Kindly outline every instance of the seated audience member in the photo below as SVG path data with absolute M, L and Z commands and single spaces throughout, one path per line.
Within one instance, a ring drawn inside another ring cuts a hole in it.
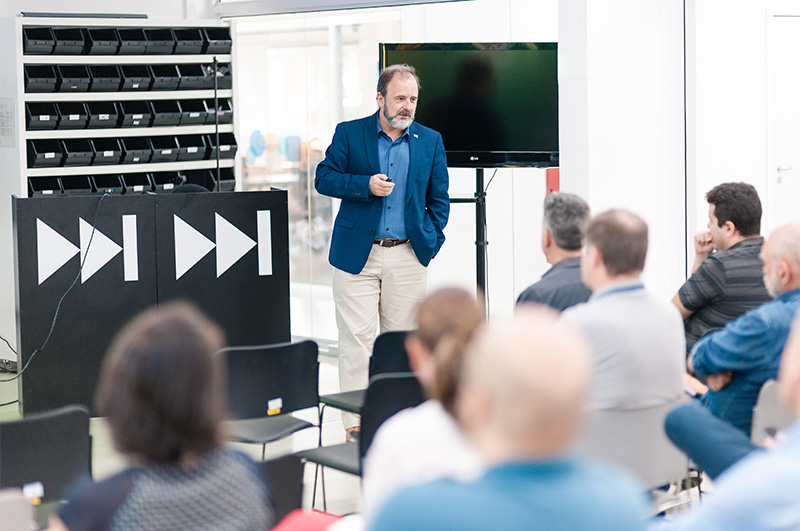
M 796 421 L 783 431 L 783 435 L 769 451 L 753 451 L 723 472 L 715 482 L 713 494 L 704 497 L 699 505 L 676 515 L 673 521 L 660 520 L 654 524 L 654 529 L 673 530 L 701 530 L 705 531 L 754 530 L 762 531 L 800 529 L 800 422 Z M 800 418 L 800 319 L 795 319 L 790 336 L 783 351 L 778 379 L 781 399 Z
M 752 413 L 760 388 L 766 380 L 776 377 L 782 351 L 794 316 L 800 306 L 800 223 L 794 223 L 777 228 L 762 248 L 764 282 L 768 291 L 775 299 L 747 312 L 721 329 L 705 336 L 698 341 L 693 348 L 688 361 L 689 369 L 705 380 L 710 389 L 702 398 L 716 416 L 731 423 L 749 436 L 751 427 Z
M 578 332 L 563 324 L 557 324 L 554 311 L 542 308 L 520 308 L 511 323 L 495 328 L 467 348 L 462 385 L 455 404 L 459 419 L 486 459 L 488 470 L 480 479 L 468 483 L 444 478 L 435 482 L 402 490 L 385 504 L 373 521 L 373 530 L 501 530 L 559 529 L 624 531 L 643 528 L 644 499 L 631 478 L 618 469 L 592 463 L 574 456 L 570 453 L 585 405 L 584 398 L 591 375 L 590 347 Z
M 429 399 L 419 406 L 401 411 L 386 421 L 377 432 L 364 461 L 363 498 L 364 517 L 368 520 L 389 496 L 402 487 L 426 482 L 443 477 L 476 478 L 484 467 L 476 446 L 463 434 L 453 417 L 455 397 L 458 389 L 464 350 L 473 333 L 483 321 L 483 312 L 472 295 L 460 288 L 445 288 L 432 293 L 421 304 L 418 310 L 418 330 L 408 336 L 406 343 L 410 364 Z
M 216 354 L 224 342 L 222 331 L 188 303 L 171 303 L 141 313 L 117 335 L 103 363 L 97 395 L 97 409 L 107 419 L 115 446 L 133 461 L 134 466 L 106 480 L 79 485 L 51 524 L 54 529 L 84 530 L 95 529 L 124 530 L 130 529 L 265 530 L 272 525 L 272 517 L 267 488 L 258 470 L 249 458 L 223 446 L 223 423 L 225 416 L 225 374 L 222 358 Z
M 579 303 L 587 301 L 592 292 L 582 282 L 580 272 L 581 232 L 584 224 L 589 220 L 590 212 L 589 207 L 583 199 L 573 194 L 557 192 L 551 192 L 544 201 L 544 215 L 541 246 L 547 261 L 552 267 L 543 275 L 541 280 L 529 287 L 519 295 L 516 303 L 534 302 L 546 305 L 560 311 Z
M 674 306 L 651 295 L 646 291 L 640 278 L 644 266 L 648 243 L 648 227 L 641 218 L 628 211 L 610 210 L 595 217 L 586 227 L 584 235 L 584 255 L 581 259 L 581 271 L 584 282 L 594 292 L 588 302 L 569 309 L 562 314 L 562 319 L 580 329 L 587 335 L 595 353 L 594 375 L 589 395 L 589 404 L 596 409 L 635 409 L 660 405 L 682 396 L 685 359 L 684 335 L 680 316 Z
M 770 299 L 764 286 L 761 273 L 762 263 L 759 255 L 763 242 L 760 232 L 762 209 L 755 187 L 745 183 L 725 183 L 715 187 L 706 194 L 709 210 L 708 230 L 699 232 L 694 240 L 696 254 L 691 276 L 675 295 L 673 302 L 679 310 L 684 320 L 687 353 L 698 339 L 710 332 L 719 329 L 746 311 L 754 308 Z

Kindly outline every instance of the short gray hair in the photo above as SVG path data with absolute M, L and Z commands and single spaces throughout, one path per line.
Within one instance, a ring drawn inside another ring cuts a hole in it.
M 411 76 L 415 79 L 418 89 L 421 89 L 421 83 L 414 67 L 407 64 L 394 64 L 386 67 L 380 72 L 377 87 L 377 91 L 385 97 L 387 93 L 387 87 L 391 80 L 397 75 Z
M 582 198 L 573 194 L 557 192 L 551 192 L 544 200 L 544 226 L 551 234 L 555 243 L 559 248 L 570 251 L 579 250 L 582 244 L 582 230 L 590 217 L 590 210 L 588 205 Z

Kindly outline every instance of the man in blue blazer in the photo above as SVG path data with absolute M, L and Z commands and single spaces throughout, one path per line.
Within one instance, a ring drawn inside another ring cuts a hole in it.
M 414 122 L 419 89 L 419 80 L 413 67 L 406 65 L 391 65 L 379 74 L 377 101 L 380 109 L 372 116 L 338 124 L 324 160 L 317 166 L 315 184 L 318 193 L 342 199 L 332 234 L 329 261 L 334 267 L 333 289 L 339 338 L 339 370 L 341 391 L 365 388 L 367 384 L 368 362 L 380 318 L 380 331 L 407 330 L 414 328 L 416 308 L 427 292 L 427 266 L 445 240 L 443 231 L 449 217 L 448 177 L 444 147 L 439 133 Z M 343 418 L 348 434 L 357 427 L 357 419 L 350 414 Z

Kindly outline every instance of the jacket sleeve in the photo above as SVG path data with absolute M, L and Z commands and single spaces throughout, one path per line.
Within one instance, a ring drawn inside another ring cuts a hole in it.
M 351 138 L 348 138 L 348 133 L 343 124 L 339 124 L 336 128 L 333 139 L 326 152 L 325 159 L 319 163 L 316 170 L 315 188 L 319 194 L 353 201 L 368 202 L 370 198 L 369 182 L 371 175 L 358 175 L 349 173 L 351 152 Z
M 449 218 L 450 202 L 448 193 L 449 183 L 449 178 L 445 151 L 442 140 L 441 135 L 437 133 L 436 144 L 430 178 L 426 196 L 426 214 L 430 219 L 437 234 L 437 240 L 433 255 L 435 257 L 445 240 L 444 230 Z
M 770 329 L 769 325 L 758 311 L 749 311 L 733 321 L 728 322 L 723 329 L 710 333 L 699 340 L 694 346 L 691 354 L 693 367 L 699 375 L 706 376 L 727 371 L 741 372 L 751 370 L 764 364 L 764 358 L 763 354 L 769 343 Z

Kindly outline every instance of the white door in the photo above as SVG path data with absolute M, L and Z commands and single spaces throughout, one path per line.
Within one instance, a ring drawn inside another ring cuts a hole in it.
M 769 163 L 767 183 L 768 199 L 765 205 L 764 234 L 771 232 L 774 228 L 790 221 L 800 221 L 800 16 L 772 13 L 769 20 L 770 42 L 768 54 L 768 63 L 772 75 L 768 78 L 770 137 L 768 159 Z

